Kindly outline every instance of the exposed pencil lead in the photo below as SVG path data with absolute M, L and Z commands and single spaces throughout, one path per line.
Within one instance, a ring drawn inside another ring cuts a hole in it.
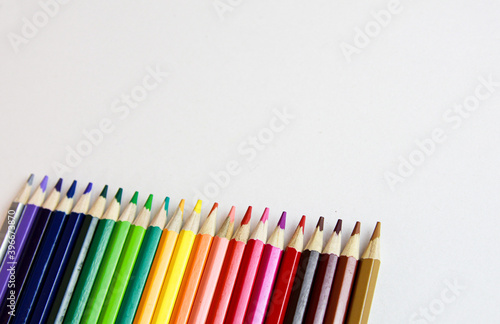
M 197 213 L 201 213 L 201 209 L 202 201 L 200 200 L 198 200 L 195 206 L 194 211 Z
M 77 182 L 75 179 L 72 184 L 68 190 L 66 196 L 69 198 L 73 198 L 76 190 Z
M 232 206 L 230 211 L 228 215 L 230 219 L 231 222 L 234 222 L 235 216 L 235 206 Z
M 48 176 L 45 176 L 41 182 L 40 185 L 39 185 L 42 190 L 42 192 L 45 192 L 47 187 L 48 180 Z
M 61 191 L 63 180 L 64 179 L 60 178 L 59 179 L 55 186 L 55 190 L 59 192 L 61 192 Z
M 86 188 L 83 194 L 85 194 L 89 193 L 92 189 L 93 184 L 90 182 L 89 183 Z
M 260 220 L 260 221 L 264 223 L 268 220 L 269 214 L 269 208 L 266 207 Z
M 138 195 L 139 194 L 138 191 L 136 191 L 130 201 L 130 203 L 132 203 L 136 205 L 137 205 Z
M 169 202 L 170 202 L 170 198 L 167 196 L 164 201 L 164 209 L 168 214 Z
M 302 228 L 302 233 L 304 233 L 304 232 L 306 217 L 307 216 L 303 215 L 300 221 L 298 226 Z
M 182 199 L 181 200 L 178 207 L 183 213 L 184 211 L 184 209 L 185 201 L 186 200 Z
M 27 181 L 27 183 L 31 186 L 33 183 L 34 178 L 34 174 L 32 173 L 29 177 Z
M 216 201 L 213 205 L 213 206 L 210 212 L 209 211 L 209 215 L 216 209 L 218 209 L 218 204 Z
M 115 200 L 119 203 L 121 203 L 122 196 L 123 190 L 122 188 L 119 188 L 115 196 Z
M 319 219 L 316 227 L 319 228 L 320 231 L 323 231 L 324 225 L 324 217 L 321 216 Z
M 281 216 L 279 221 L 278 224 L 281 229 L 285 229 L 286 221 L 286 217 L 287 213 L 284 211 Z
M 103 189 L 100 194 L 101 197 L 105 198 L 107 197 L 108 185 L 105 185 Z
M 252 206 L 249 206 L 247 209 L 246 213 L 245 213 L 244 217 L 241 222 L 241 225 L 245 225 L 249 223 L 251 218 L 252 208 Z
M 151 194 L 150 194 L 144 206 L 144 208 L 149 209 L 147 210 L 151 211 L 151 208 L 153 199 L 153 195 Z
M 381 224 L 382 223 L 378 222 L 377 223 L 371 238 L 370 240 L 373 240 L 380 237 Z
M 360 234 L 360 225 L 361 225 L 359 221 L 357 221 L 351 235 L 352 236 L 356 234 Z
M 334 231 L 335 233 L 340 234 L 340 233 L 342 229 L 342 221 L 340 218 L 337 222 L 336 227 L 335 225 Z

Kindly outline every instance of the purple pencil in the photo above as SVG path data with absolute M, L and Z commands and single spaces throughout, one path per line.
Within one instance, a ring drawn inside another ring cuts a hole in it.
M 286 221 L 286 212 L 283 212 L 278 224 L 265 245 L 258 270 L 256 278 L 247 309 L 244 323 L 261 324 L 264 322 L 265 315 L 281 260 L 284 246 L 284 233 Z
M 25 208 L 17 227 L 15 233 L 9 232 L 6 234 L 10 236 L 10 240 L 0 272 L 0 297 L 2 298 L 6 294 L 11 274 L 15 274 L 17 263 L 27 242 L 27 239 L 37 214 L 44 200 L 48 181 L 48 177 L 45 176 L 29 201 Z

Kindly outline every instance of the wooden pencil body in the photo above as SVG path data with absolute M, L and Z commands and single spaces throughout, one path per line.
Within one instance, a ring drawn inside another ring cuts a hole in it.
M 355 257 L 340 256 L 339 259 L 333 285 L 331 291 L 327 310 L 324 323 L 327 324 L 342 324 L 345 320 L 350 297 L 355 276 L 358 261 Z
M 313 286 L 309 305 L 307 308 L 306 317 L 304 323 L 309 324 L 322 324 L 324 319 L 333 282 L 339 256 L 335 254 L 321 254 L 319 259 L 318 266 L 315 278 L 313 282 Z
M 195 241 L 186 269 L 175 305 L 172 315 L 171 320 L 172 323 L 181 324 L 187 323 L 193 303 L 204 268 L 213 238 L 213 236 L 206 234 L 202 235 L 198 234 Z
M 380 265 L 380 260 L 372 259 L 360 259 L 357 271 L 356 278 L 349 307 L 346 324 L 367 324 L 371 307 Z
M 224 323 L 229 324 L 239 324 L 243 323 L 244 318 L 248 305 L 249 300 L 263 250 L 264 246 L 264 242 L 256 239 L 250 239 L 245 248 L 237 278 L 235 284 L 235 288 L 232 294 L 228 309 Z
M 212 301 L 206 323 L 215 324 L 222 324 L 226 315 L 233 290 L 241 263 L 245 249 L 246 243 L 232 239 L 231 239 L 229 243 L 217 284 Z
M 298 269 L 293 284 L 293 290 L 290 297 L 285 316 L 284 323 L 300 324 L 303 322 L 310 295 L 315 274 L 320 254 L 318 251 L 310 250 L 306 250 L 302 252 Z

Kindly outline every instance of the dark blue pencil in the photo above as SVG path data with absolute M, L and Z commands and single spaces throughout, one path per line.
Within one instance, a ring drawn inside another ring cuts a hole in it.
M 71 256 L 84 221 L 86 217 L 88 218 L 87 227 L 87 231 L 91 216 L 86 215 L 89 206 L 91 190 L 92 187 L 90 183 L 83 195 L 86 201 L 80 206 L 77 205 L 69 216 L 60 241 L 58 247 L 37 301 L 35 309 L 30 321 L 32 323 L 45 323 L 48 317 L 66 268 Z M 106 186 L 100 196 L 106 195 L 107 189 Z M 76 258 L 73 259 L 76 263 Z
M 42 284 L 45 278 L 53 257 L 60 237 L 73 203 L 73 198 L 76 187 L 76 181 L 74 181 L 68 193 L 59 204 L 55 211 L 51 216 L 43 237 L 42 242 L 27 280 L 26 286 L 20 296 L 17 304 L 16 309 L 21 311 L 16 313 L 16 315 L 13 319 L 15 323 L 26 323 L 33 310 L 35 302 Z
M 42 207 L 35 218 L 33 225 L 28 236 L 28 243 L 26 246 L 20 257 L 16 271 L 15 285 L 9 289 L 11 289 L 10 294 L 17 298 L 20 294 L 22 290 L 36 253 L 41 243 L 42 237 L 50 217 L 59 202 L 62 183 L 62 179 L 59 180 L 45 201 Z M 13 298 L 4 296 L 0 304 L 0 309 L 3 310 L 7 309 L 7 304 L 11 304 Z M 8 311 L 0 312 L 0 323 L 6 323 L 9 321 L 10 315 Z

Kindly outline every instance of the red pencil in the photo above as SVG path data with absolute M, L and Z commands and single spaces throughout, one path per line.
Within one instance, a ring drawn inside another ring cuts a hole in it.
M 294 233 L 284 253 L 275 284 L 268 310 L 265 323 L 272 324 L 279 324 L 283 323 L 288 302 L 291 292 L 295 275 L 297 270 L 303 246 L 304 228 L 306 217 L 302 216 L 301 220 Z
M 245 215 L 239 227 L 230 241 L 227 250 L 214 294 L 207 319 L 205 323 L 210 324 L 218 324 L 223 323 L 227 310 L 240 265 L 247 241 L 250 234 L 250 222 L 252 207 L 250 206 L 247 210 Z
M 253 285 L 255 281 L 257 271 L 264 247 L 267 236 L 269 209 L 266 208 L 260 220 L 252 234 L 245 248 L 240 267 L 235 284 L 235 289 L 232 294 L 227 313 L 225 318 L 224 323 L 229 324 L 239 324 L 243 323 L 245 314 Z
M 277 226 L 268 240 L 264 248 L 258 269 L 245 317 L 245 324 L 263 324 L 267 308 L 270 298 L 283 252 L 284 244 L 284 235 L 286 220 L 286 212 L 283 212 Z

